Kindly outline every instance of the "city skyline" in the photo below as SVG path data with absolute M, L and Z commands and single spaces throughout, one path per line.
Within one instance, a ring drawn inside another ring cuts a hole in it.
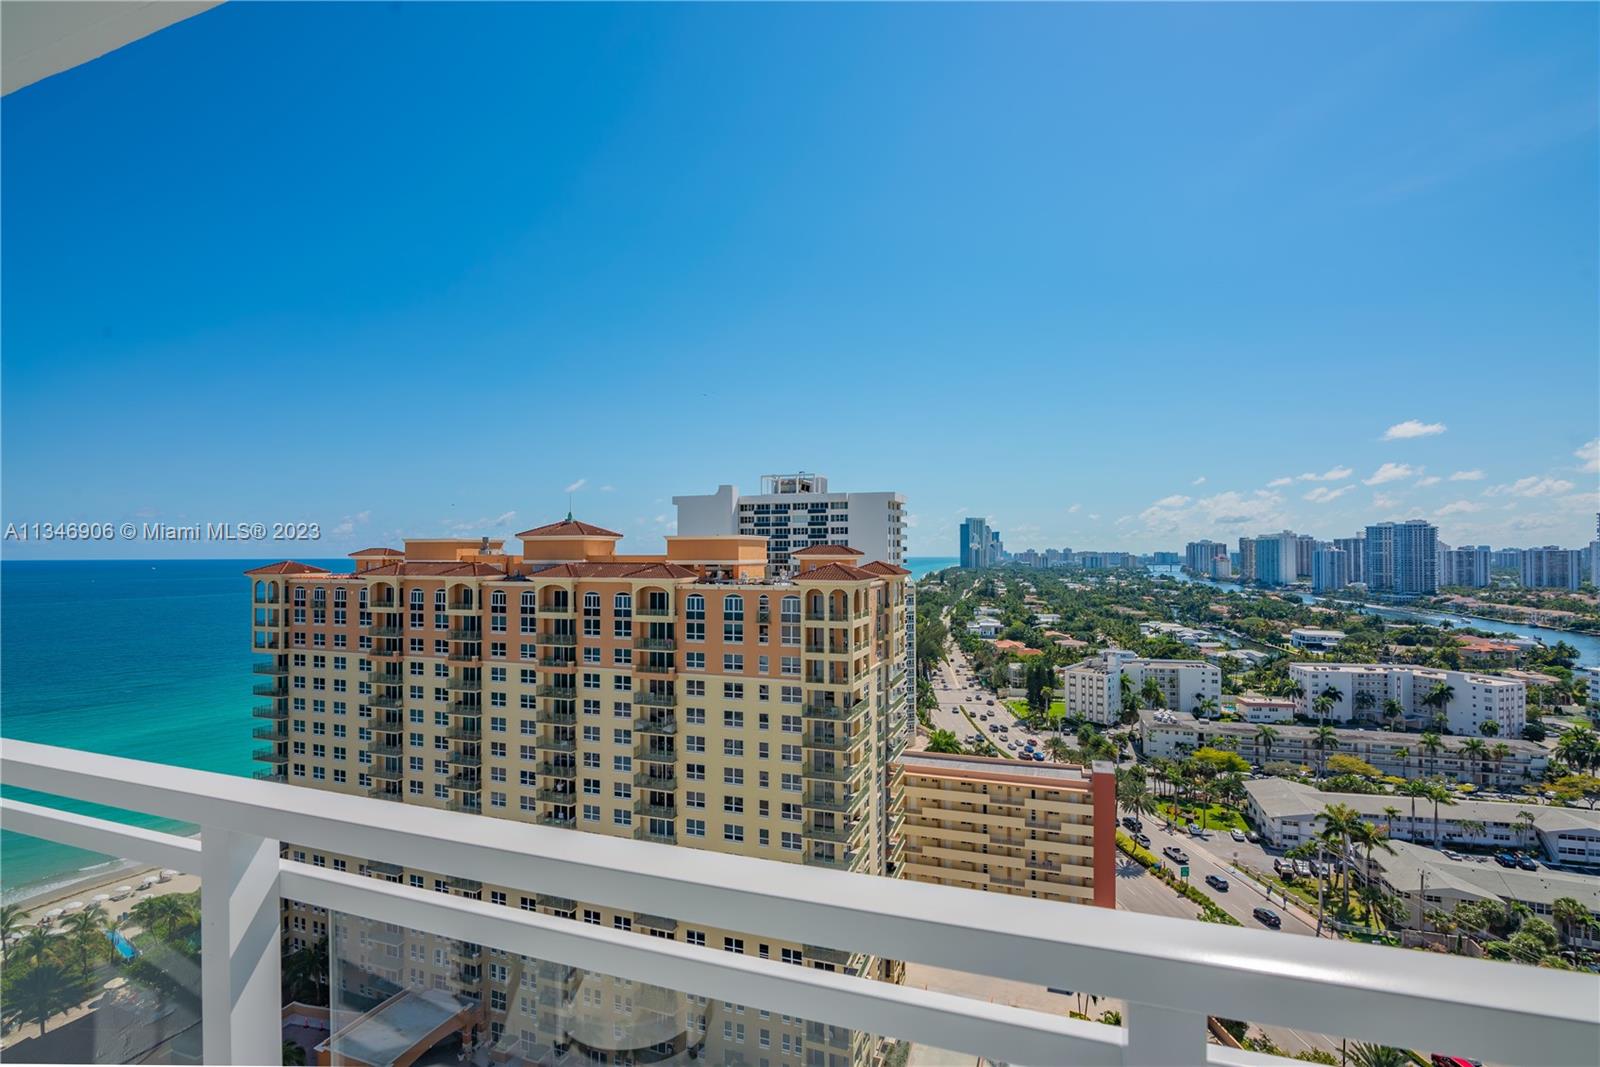
M 1450 543 L 1587 544 L 1600 472 L 1595 106 L 1594 7 L 1264 8 L 606 8 L 221 7 L 4 98 L 4 510 L 7 521 L 318 521 L 324 538 L 280 553 L 331 556 L 408 536 L 505 535 L 568 510 L 652 548 L 675 526 L 671 499 L 780 470 L 820 470 L 848 489 L 904 494 L 907 556 L 954 556 L 961 518 L 987 515 L 1012 545 L 1153 550 L 1286 528 L 1344 537 L 1374 521 L 1428 518 Z M 819 365 L 838 379 L 814 404 L 824 434 L 751 433 L 761 398 L 804 389 Z M 6 545 L 7 556 L 255 555 L 234 546 Z M 448 80 L 419 83 L 413 58 L 424 48 L 478 57 Z M 282 434 L 281 412 L 308 404 L 322 416 L 317 433 Z M 303 480 L 330 455 L 350 457 L 352 477 Z M 640 448 L 650 433 L 687 436 L 694 447 Z M 302 56 L 301 77 L 284 84 L 283 59 Z M 625 417 L 601 433 L 600 409 Z

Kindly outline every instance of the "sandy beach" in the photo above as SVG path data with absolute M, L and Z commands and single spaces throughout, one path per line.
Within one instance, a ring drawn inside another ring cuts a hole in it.
M 48 911 L 76 900 L 83 901 L 86 907 L 98 893 L 111 893 L 117 886 L 130 885 L 136 889 L 145 878 L 158 876 L 162 868 L 137 864 L 107 873 L 102 872 L 62 887 L 49 889 L 19 902 L 26 911 L 23 927 L 33 926 Z M 180 872 L 165 883 L 158 882 L 143 893 L 136 891 L 120 901 L 105 901 L 102 907 L 113 924 L 139 900 L 174 893 L 194 892 L 200 888 L 199 876 Z

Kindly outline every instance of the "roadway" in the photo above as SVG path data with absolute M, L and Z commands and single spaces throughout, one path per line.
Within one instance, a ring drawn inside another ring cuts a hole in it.
M 1041 747 L 1050 734 L 1034 732 L 1024 727 L 999 697 L 978 683 L 963 680 L 971 674 L 971 667 L 963 653 L 952 643 L 946 647 L 946 658 L 933 680 L 933 690 L 938 700 L 938 707 L 930 710 L 931 727 L 953 731 L 964 746 L 968 744 L 975 727 L 960 712 L 963 705 L 983 729 L 985 736 L 1009 756 L 1015 754 L 1007 748 L 1007 741 L 1016 741 L 1021 748 L 1030 737 Z M 987 729 L 996 722 L 1008 728 L 1002 735 Z M 980 718 L 985 713 L 992 714 L 987 723 Z

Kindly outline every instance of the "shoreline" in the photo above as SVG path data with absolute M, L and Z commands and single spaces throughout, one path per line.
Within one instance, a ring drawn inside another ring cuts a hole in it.
M 140 861 L 123 859 L 110 866 L 64 882 L 47 883 L 36 887 L 19 887 L 4 902 L 22 907 L 25 925 L 34 925 L 45 912 L 74 900 L 83 900 L 87 906 L 94 894 L 110 891 L 118 885 L 129 884 L 135 886 L 146 876 L 158 875 L 163 868 Z M 198 875 L 182 870 L 169 881 L 156 885 L 142 895 L 136 892 L 121 901 L 107 901 L 104 906 L 109 918 L 128 908 L 137 899 L 178 891 L 190 891 L 199 887 Z M 175 888 L 181 885 L 189 887 L 182 890 Z

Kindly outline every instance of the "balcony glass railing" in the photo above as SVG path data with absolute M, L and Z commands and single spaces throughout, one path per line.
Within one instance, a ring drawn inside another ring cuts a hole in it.
M 92 984 L 60 993 L 37 1045 L 7 1044 L 7 1061 L 43 1060 L 49 1032 L 76 1033 L 89 1043 L 60 1058 L 109 1062 L 279 1063 L 284 1035 L 279 937 L 307 937 L 279 919 L 284 904 L 328 923 L 331 1027 L 307 1051 L 323 1062 L 639 1062 L 734 1061 L 765 1041 L 852 1064 L 903 1059 L 909 1041 L 934 1063 L 940 1048 L 994 1062 L 1178 1067 L 1296 1063 L 1208 1042 L 1208 1018 L 1240 1019 L 1292 1033 L 1323 1034 L 1504 1064 L 1591 1064 L 1600 1041 L 1600 986 L 1592 975 L 1219 925 L 891 879 L 829 869 L 851 855 L 836 843 L 799 865 L 676 847 L 413 804 L 400 820 L 370 799 L 11 741 L 0 752 L 6 784 L 200 825 L 198 840 L 10 799 L 0 799 L 5 830 L 133 859 L 153 870 L 199 871 L 208 889 L 195 909 L 140 908 L 142 879 L 108 893 L 109 911 L 130 913 L 122 935 L 144 965 L 96 964 Z M 364 865 L 379 874 L 426 865 L 454 891 L 436 892 L 358 873 Z M 1079 993 L 1118 1013 L 1106 1021 L 1069 1018 Z M 297 854 L 353 858 L 347 871 L 286 858 Z M 928 987 L 941 969 L 965 976 L 951 992 Z M 601 924 L 573 920 L 590 907 L 606 912 Z M 1029 991 L 1024 1004 L 1005 1002 L 1013 986 Z M 7 972 L 30 959 L 13 948 Z

